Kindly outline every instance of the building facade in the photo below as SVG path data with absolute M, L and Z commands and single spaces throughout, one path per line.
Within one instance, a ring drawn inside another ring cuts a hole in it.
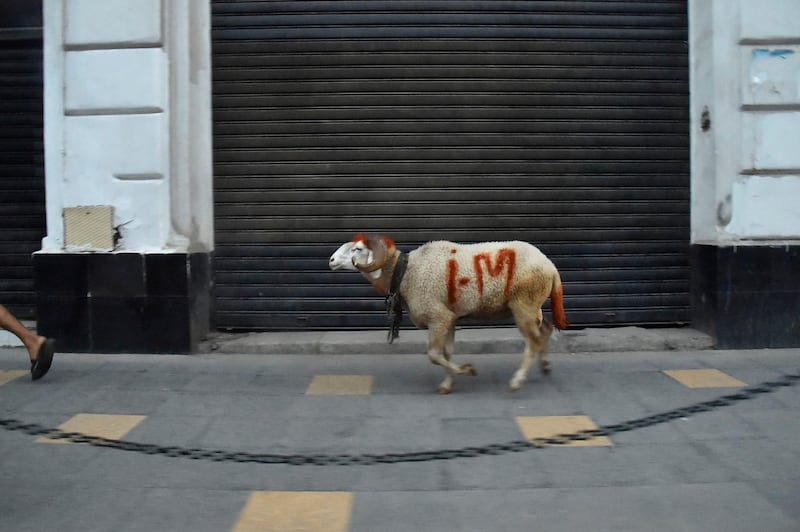
M 798 290 L 800 275 L 800 212 L 792 205 L 800 190 L 800 156 L 793 143 L 800 130 L 800 27 L 792 22 L 800 15 L 800 4 L 789 0 L 739 0 L 732 2 L 695 0 L 689 3 L 690 11 L 692 177 L 691 181 L 692 271 L 692 325 L 713 335 L 719 347 L 795 347 L 800 345 L 800 294 Z
M 44 155 L 46 174 L 46 234 L 33 258 L 38 328 L 75 351 L 191 352 L 210 329 L 287 330 L 383 327 L 382 303 L 356 278 L 327 271 L 327 255 L 355 232 L 365 230 L 389 233 L 404 251 L 431 238 L 471 241 L 521 238 L 537 244 L 561 268 L 570 320 L 579 326 L 690 325 L 713 334 L 721 348 L 798 346 L 800 216 L 790 203 L 800 188 L 800 162 L 791 142 L 799 127 L 797 2 L 777 0 L 540 3 L 428 2 L 410 9 L 386 2 L 213 2 L 146 0 L 45 0 L 43 5 Z
M 44 0 L 44 96 L 47 235 L 34 259 L 37 293 L 37 321 L 40 332 L 56 338 L 64 350 L 89 351 L 187 352 L 209 332 L 213 287 L 213 220 L 211 155 L 210 52 L 208 4 L 203 2 L 147 0 L 142 1 Z

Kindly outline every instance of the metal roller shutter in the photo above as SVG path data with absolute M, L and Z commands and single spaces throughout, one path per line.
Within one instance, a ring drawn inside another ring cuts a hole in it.
M 9 38 L 0 33 L 0 302 L 20 318 L 32 318 L 35 313 L 35 295 L 31 254 L 41 248 L 41 240 L 46 233 L 44 188 L 42 43 L 40 30 L 38 39 Z
M 373 1 L 213 2 L 213 103 L 214 107 L 217 322 L 221 328 L 280 330 L 384 327 L 383 302 L 358 275 L 327 271 L 327 259 L 336 247 L 360 230 L 387 233 L 406 251 L 434 238 L 461 241 L 524 239 L 543 249 L 563 272 L 567 312 L 574 325 L 629 324 L 679 324 L 688 322 L 689 193 L 687 23 L 685 1 Z

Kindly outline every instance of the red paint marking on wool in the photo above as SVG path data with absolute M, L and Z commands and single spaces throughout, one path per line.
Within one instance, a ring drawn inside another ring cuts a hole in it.
M 457 281 L 458 273 L 458 264 L 456 260 L 450 258 L 447 262 L 446 280 L 447 278 L 447 293 L 448 301 L 451 306 L 455 305 L 459 298 L 460 292 Z
M 366 241 L 366 237 L 363 233 L 359 233 L 355 235 L 351 241 L 352 242 L 364 242 Z
M 514 250 L 509 248 L 502 248 L 497 253 L 495 262 L 489 253 L 481 253 L 473 256 L 473 265 L 476 275 L 478 290 L 481 297 L 483 297 L 484 281 L 484 265 L 485 267 L 485 274 L 491 277 L 499 277 L 506 271 L 504 295 L 508 296 L 511 286 L 516 266 L 516 254 Z
M 458 262 L 454 259 L 447 260 L 447 269 L 446 273 L 448 301 L 451 307 L 457 303 L 461 297 L 462 286 L 463 287 L 467 285 L 473 280 L 469 277 L 459 277 L 459 269 Z

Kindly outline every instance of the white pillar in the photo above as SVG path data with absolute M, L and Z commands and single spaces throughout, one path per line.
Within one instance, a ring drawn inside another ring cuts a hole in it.
M 84 206 L 112 206 L 114 214 L 113 223 L 121 237 L 114 250 L 146 252 L 161 251 L 213 250 L 213 214 L 211 148 L 210 59 L 210 14 L 207 0 L 45 0 L 45 153 L 48 233 L 42 244 L 44 253 L 65 250 L 63 209 Z
M 692 325 L 715 336 L 718 347 L 733 348 L 800 347 L 800 209 L 796 208 L 800 192 L 800 32 L 800 3 L 796 0 L 690 0 L 691 200 Z
M 63 350 L 105 352 L 190 352 L 209 330 L 213 295 L 213 211 L 210 43 L 210 2 L 206 0 L 44 0 L 45 148 L 47 235 L 33 261 L 37 280 L 37 325 L 42 334 L 55 337 Z
M 800 34 L 800 3 L 795 0 L 690 0 L 690 19 L 692 178 L 692 242 L 696 244 L 729 245 L 758 245 L 800 242 L 800 210 L 796 206 L 796 198 L 800 197 L 800 151 L 797 147 L 800 134 Z

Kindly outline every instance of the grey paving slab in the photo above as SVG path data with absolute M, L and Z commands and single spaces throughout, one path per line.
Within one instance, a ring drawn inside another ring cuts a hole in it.
M 153 488 L 144 490 L 136 495 L 136 511 L 131 513 L 116 531 L 121 532 L 141 532 L 190 530 L 194 532 L 216 532 L 230 530 L 238 513 L 246 501 L 249 491 L 239 491 Z M 163 502 L 169 500 L 169 505 Z
M 757 409 L 735 412 L 738 416 L 752 426 L 754 432 L 757 436 L 777 443 L 782 442 L 793 445 L 792 439 L 795 435 L 800 434 L 800 412 L 794 407 L 785 408 Z
M 499 499 L 494 493 L 479 490 L 431 494 L 425 493 L 366 493 L 357 495 L 351 531 L 380 530 L 390 532 L 431 530 L 431 516 L 437 516 L 436 522 L 444 524 L 442 530 L 469 532 L 492 530 L 523 530 L 662 531 L 667 532 L 716 530 L 745 531 L 754 530 L 789 531 L 796 530 L 794 521 L 746 485 L 733 483 L 729 484 L 581 488 L 517 490 Z M 737 504 L 743 500 L 749 500 L 747 507 Z
M 737 479 L 745 481 L 754 480 L 786 480 L 795 479 L 800 476 L 800 449 L 794 443 L 782 442 L 777 443 L 761 438 L 753 438 L 749 440 L 738 438 L 736 439 L 724 439 L 708 440 L 695 443 L 696 447 L 707 455 L 712 457 L 723 466 L 728 468 L 736 474 Z M 800 493 L 797 500 L 800 504 Z
M 736 471 L 727 466 L 691 442 L 675 443 L 668 442 L 662 443 L 657 442 L 644 445 L 619 445 L 615 450 L 619 455 L 624 468 L 638 472 L 644 476 L 646 485 L 703 484 L 711 484 L 733 482 L 740 478 Z
M 778 480 L 773 479 L 765 481 L 757 481 L 749 483 L 756 491 L 768 501 L 778 507 L 786 515 L 795 520 L 795 522 L 800 522 L 800 504 L 798 504 L 798 493 L 800 493 L 800 479 Z
M 553 479 L 543 463 L 548 459 L 546 455 L 535 450 L 525 452 L 494 456 L 488 456 L 470 460 L 459 460 L 443 463 L 444 477 L 444 487 L 446 491 L 479 490 L 491 485 L 493 490 L 504 491 L 548 487 L 553 487 Z
M 357 466 L 301 466 L 216 462 L 154 456 L 89 446 L 35 443 L 32 435 L 0 430 L 0 530 L 119 531 L 161 530 L 188 531 L 230 530 L 251 491 L 347 491 L 355 494 L 350 532 L 532 530 L 794 531 L 800 529 L 800 420 L 800 385 L 717 410 L 611 436 L 611 447 L 529 449 L 524 452 L 430 462 Z M 515 394 L 506 390 L 507 381 L 519 362 L 518 354 L 468 354 L 457 360 L 477 364 L 478 377 L 457 379 L 455 394 L 441 397 L 434 391 L 443 373 L 420 354 L 271 354 L 215 353 L 187 356 L 58 354 L 52 372 L 36 384 L 24 378 L 0 386 L 0 416 L 54 427 L 78 413 L 142 414 L 148 416 L 124 438 L 138 442 L 260 453 L 351 454 L 424 451 L 499 443 L 520 439 L 515 416 L 588 415 L 598 424 L 612 424 L 713 398 L 737 389 L 689 389 L 663 374 L 664 369 L 716 368 L 748 383 L 777 377 L 786 371 L 800 371 L 800 350 L 718 351 L 690 350 L 566 353 L 553 354 L 554 373 L 546 378 L 534 370 L 524 388 Z M 372 375 L 374 388 L 368 396 L 309 396 L 304 391 L 315 374 Z M 0 369 L 24 369 L 24 357 L 20 349 L 0 349 Z M 284 334 L 281 343 L 296 341 Z
M 412 452 L 422 449 L 439 449 L 444 448 L 446 439 L 444 435 L 445 428 L 439 418 L 431 416 L 418 416 L 410 413 L 398 416 L 372 416 L 365 418 L 357 440 L 352 447 L 363 450 L 368 453 L 405 452 Z
M 149 415 L 127 435 L 127 439 L 145 443 L 155 443 L 166 446 L 180 446 L 197 447 L 203 435 L 214 431 L 210 426 L 214 420 L 203 417 L 183 415 L 179 414 L 174 416 L 162 415 Z

